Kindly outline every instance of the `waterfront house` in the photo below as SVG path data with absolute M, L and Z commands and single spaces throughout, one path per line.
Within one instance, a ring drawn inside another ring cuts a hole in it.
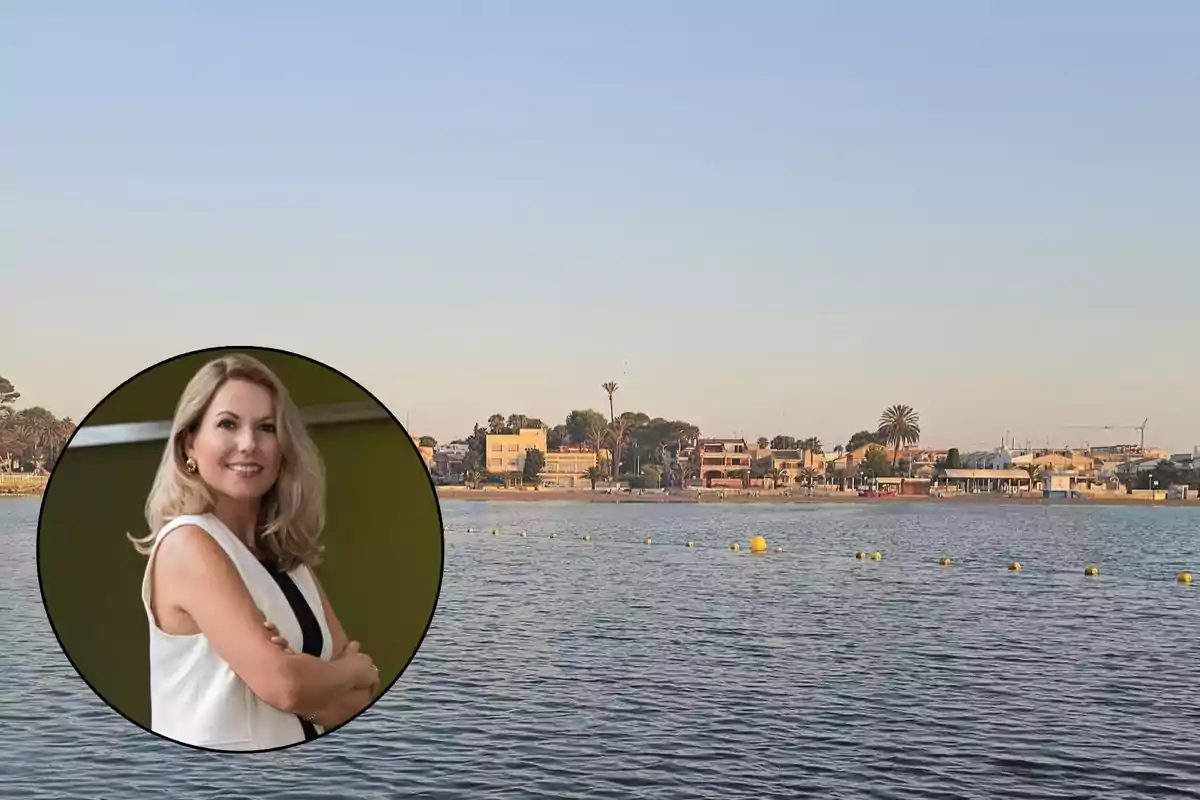
M 538 476 L 542 486 L 554 488 L 577 488 L 591 485 L 587 476 L 588 469 L 599 466 L 599 457 L 596 451 L 577 447 L 549 451 L 545 453 L 545 464 Z
M 465 477 L 465 457 L 454 453 L 440 452 L 435 449 L 433 461 L 432 474 L 439 482 L 454 483 L 462 482 Z
M 698 440 L 696 446 L 700 456 L 700 477 L 704 486 L 724 485 L 729 486 L 742 485 L 744 478 L 738 475 L 748 476 L 751 465 L 751 455 L 744 438 L 703 438 Z
M 544 453 L 547 451 L 547 433 L 545 428 L 521 428 L 516 433 L 496 434 L 486 434 L 486 469 L 490 474 L 520 472 L 524 469 L 525 455 L 527 450 L 536 449 Z

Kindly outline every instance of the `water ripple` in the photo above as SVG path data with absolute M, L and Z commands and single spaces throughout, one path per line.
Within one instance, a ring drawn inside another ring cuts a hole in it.
M 5 638 L 0 660 L 0 770 L 11 793 L 28 798 L 164 795 L 201 798 L 580 797 L 1079 798 L 1200 797 L 1200 711 L 1190 696 L 1200 681 L 1200 663 L 1192 655 L 1200 629 L 1200 594 L 1171 580 L 1177 570 L 1200 563 L 1199 515 L 1193 510 L 1131 508 L 862 506 L 751 507 L 446 503 L 447 565 L 440 609 L 421 652 L 400 685 L 348 729 L 295 750 L 230 759 L 161 742 L 114 716 L 76 677 L 58 649 L 41 609 L 33 562 L 34 502 L 0 502 L 0 610 Z M 787 551 L 758 558 L 727 550 L 756 532 Z M 856 562 L 859 549 L 883 551 L 881 562 Z M 1103 565 L 1097 580 L 1080 574 L 1086 562 Z M 1018 575 L 1004 569 L 1016 557 L 1026 566 Z M 936 566 L 940 555 L 953 556 L 952 567 Z

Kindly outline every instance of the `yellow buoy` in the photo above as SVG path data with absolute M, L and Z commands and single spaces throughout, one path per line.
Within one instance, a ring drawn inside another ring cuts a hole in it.
M 648 545 L 652 544 L 652 538 L 648 536 L 644 538 L 644 542 L 647 546 Z
M 1098 576 L 1099 570 L 1097 566 L 1093 565 L 1089 565 L 1084 568 L 1084 576 Z
M 752 553 L 760 554 L 766 552 L 767 548 L 767 543 L 764 537 L 757 535 L 750 539 L 749 546 Z
M 877 551 L 871 554 L 871 559 L 878 561 L 882 559 L 882 554 Z
M 1178 582 L 1185 584 L 1191 584 L 1193 580 L 1193 577 L 1191 573 L 1186 571 L 1183 571 L 1178 574 L 1177 578 Z
M 783 553 L 785 549 L 781 546 L 777 546 L 774 550 L 775 553 Z
M 593 537 L 590 535 L 584 535 L 583 538 L 584 541 L 591 541 Z
M 1008 569 L 1011 571 L 1017 571 L 1021 570 L 1022 566 L 1019 561 L 1014 561 L 1009 564 Z
M 867 553 L 864 551 L 860 551 L 855 554 L 855 558 L 859 560 L 865 560 L 867 557 Z
M 691 540 L 688 540 L 685 544 L 686 547 L 691 548 L 695 547 L 695 542 Z
M 737 542 L 732 542 L 730 545 L 730 550 L 734 552 L 740 551 L 740 544 Z
M 493 527 L 492 534 L 494 536 L 498 535 L 498 529 Z
M 942 566 L 947 566 L 951 564 L 951 559 L 948 557 L 943 557 L 938 560 L 938 564 Z
M 554 539 L 558 538 L 558 534 L 556 532 L 550 534 L 549 538 Z

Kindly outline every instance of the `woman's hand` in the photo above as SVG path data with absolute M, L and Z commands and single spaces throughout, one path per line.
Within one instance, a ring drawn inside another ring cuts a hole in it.
M 334 661 L 345 661 L 352 665 L 356 679 L 356 687 L 369 690 L 373 696 L 378 690 L 380 682 L 379 671 L 370 657 L 361 651 L 361 645 L 356 641 L 350 641 Z
M 280 634 L 276 625 L 268 620 L 264 622 L 264 626 L 271 636 L 270 641 L 274 644 L 282 648 L 285 653 L 291 655 L 295 655 L 295 651 L 291 649 L 289 644 L 285 638 Z
M 372 695 L 377 694 L 380 683 L 380 675 L 377 667 L 369 656 L 361 651 L 361 644 L 356 641 L 352 641 L 332 660 L 337 661 L 346 661 L 352 663 L 357 677 L 356 685 L 360 688 L 369 689 Z M 287 640 L 280 634 L 276 625 L 268 620 L 263 623 L 265 628 L 270 635 L 270 641 L 289 655 L 295 654 Z

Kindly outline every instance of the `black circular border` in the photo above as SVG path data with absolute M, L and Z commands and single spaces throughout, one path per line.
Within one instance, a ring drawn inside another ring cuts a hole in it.
M 200 752 L 239 756 L 250 756 L 284 751 L 302 745 L 312 745 L 345 728 L 370 710 L 395 686 L 416 657 L 424 643 L 439 608 L 444 578 L 446 550 L 444 520 L 436 487 L 429 472 L 425 470 L 430 489 L 433 494 L 440 528 L 441 555 L 437 589 L 432 610 L 416 647 L 395 677 L 365 708 L 353 717 L 310 741 L 302 740 L 290 744 L 258 750 L 239 751 L 210 748 L 179 741 L 153 731 L 134 720 L 111 704 L 81 672 L 64 645 L 48 610 L 42 577 L 41 558 L 43 509 L 50 496 L 55 470 L 51 470 L 39 507 L 35 551 L 39 592 L 44 613 L 61 651 L 79 677 L 104 704 L 138 729 L 159 739 Z M 113 388 L 86 414 L 62 448 L 63 455 L 77 433 L 86 425 L 88 419 L 114 394 L 144 374 L 179 359 L 205 353 L 250 351 L 271 352 L 292 357 L 326 369 L 340 376 L 355 386 L 375 402 L 406 435 L 405 439 L 419 460 L 421 455 L 411 435 L 391 410 L 372 393 L 351 377 L 322 361 L 281 348 L 257 345 L 235 346 L 213 346 L 195 349 L 162 360 L 142 369 Z

